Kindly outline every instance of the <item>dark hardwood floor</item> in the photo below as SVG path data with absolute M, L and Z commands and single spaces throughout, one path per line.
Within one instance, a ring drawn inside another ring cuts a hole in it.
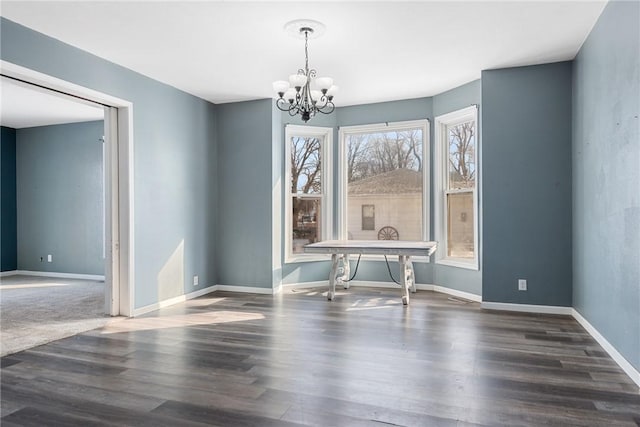
M 134 426 L 284 426 L 307 425 L 330 426 L 528 426 L 565 425 L 592 426 L 640 426 L 640 390 L 576 321 L 568 317 L 485 311 L 476 303 L 466 303 L 438 293 L 422 291 L 412 295 L 410 307 L 402 307 L 399 290 L 354 288 L 339 293 L 335 302 L 326 302 L 323 289 L 290 291 L 276 297 L 218 292 L 141 317 L 115 322 L 110 326 L 1 358 L 1 426 L 129 425 Z

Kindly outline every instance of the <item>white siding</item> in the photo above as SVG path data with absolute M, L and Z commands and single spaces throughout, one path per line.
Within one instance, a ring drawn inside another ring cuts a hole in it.
M 392 226 L 398 231 L 400 240 L 422 240 L 422 199 L 419 193 L 401 195 L 349 195 L 347 207 L 347 229 L 349 238 L 360 240 L 376 240 L 380 229 L 385 226 Z M 375 230 L 362 230 L 362 205 L 375 205 Z

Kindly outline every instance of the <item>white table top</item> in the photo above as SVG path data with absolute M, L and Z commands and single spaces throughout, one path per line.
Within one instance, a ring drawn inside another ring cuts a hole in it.
M 364 254 L 387 255 L 428 256 L 434 253 L 437 247 L 437 242 L 429 241 L 412 241 L 390 240 L 328 240 L 311 244 L 305 245 L 304 248 L 305 253 L 328 254 L 332 254 L 336 253 L 343 254 Z

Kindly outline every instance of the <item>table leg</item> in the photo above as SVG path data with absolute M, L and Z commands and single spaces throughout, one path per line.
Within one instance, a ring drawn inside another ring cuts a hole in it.
M 329 288 L 327 296 L 327 300 L 333 300 L 335 296 L 336 278 L 340 257 L 338 254 L 332 254 L 332 260 L 331 258 L 332 266 L 329 277 Z
M 408 284 L 409 287 L 412 293 L 415 293 L 416 291 L 415 275 L 412 262 L 410 259 L 410 256 L 407 256 L 405 266 L 406 264 L 406 269 L 405 271 L 407 276 Z
M 402 292 L 402 301 L 404 305 L 408 305 L 410 300 L 409 293 L 406 267 L 407 257 L 399 254 L 399 264 L 400 276 Z
M 342 269 L 343 274 L 341 278 L 341 280 L 344 289 L 349 289 L 350 285 L 349 279 L 350 277 L 350 271 L 349 254 L 344 254 L 343 259 L 343 271 Z

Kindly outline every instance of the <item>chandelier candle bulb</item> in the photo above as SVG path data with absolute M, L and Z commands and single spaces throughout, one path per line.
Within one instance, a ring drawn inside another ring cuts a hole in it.
M 281 80 L 279 81 L 275 81 L 273 84 L 273 88 L 276 93 L 281 97 L 282 97 L 284 93 L 288 90 L 290 86 L 288 82 L 286 81 Z
M 285 30 L 289 32 L 297 31 L 296 35 L 305 39 L 305 61 L 304 68 L 300 68 L 297 73 L 290 75 L 288 81 L 273 81 L 273 89 L 277 93 L 276 106 L 282 111 L 288 112 L 290 116 L 300 115 L 301 121 L 306 122 L 318 113 L 329 114 L 335 110 L 333 98 L 338 86 L 333 86 L 333 79 L 329 77 L 323 77 L 317 78 L 317 70 L 309 68 L 308 49 L 308 39 L 312 36 L 321 34 L 324 30 L 324 25 L 319 22 L 310 20 L 296 20 L 285 24 Z
M 317 78 L 315 81 L 317 88 L 326 93 L 326 92 L 333 84 L 333 79 L 329 77 L 320 77 L 322 78 Z
M 294 74 L 289 77 L 289 81 L 290 85 L 298 91 L 307 83 L 307 76 L 300 74 Z
M 283 96 L 284 99 L 290 103 L 292 103 L 295 101 L 296 97 L 296 93 L 295 89 L 291 88 L 290 88 L 286 90 Z

